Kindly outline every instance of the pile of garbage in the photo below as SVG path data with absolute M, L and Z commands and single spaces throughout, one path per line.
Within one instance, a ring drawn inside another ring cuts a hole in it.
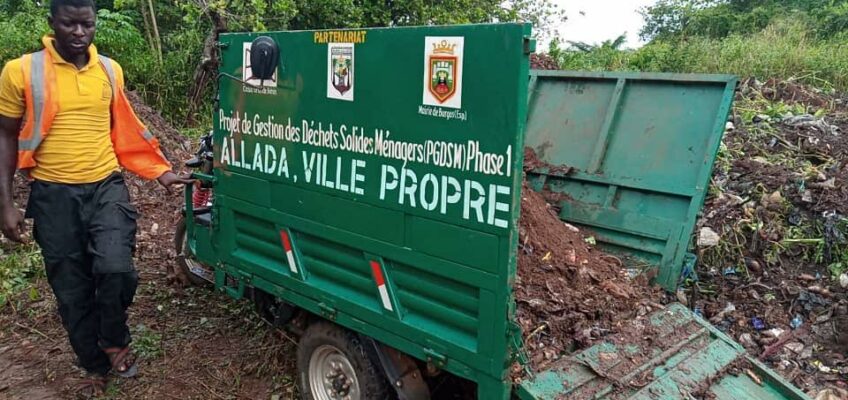
M 693 310 L 727 333 L 794 384 L 815 397 L 820 393 L 841 393 L 848 388 L 848 236 L 848 110 L 844 99 L 834 94 L 788 82 L 748 79 L 741 84 L 715 167 L 710 192 L 696 230 L 696 241 L 699 264 L 696 274 L 678 294 Z
M 675 297 L 739 342 L 754 356 L 815 398 L 848 398 L 848 231 L 848 98 L 834 92 L 774 79 L 762 82 L 750 77 L 741 82 L 716 162 L 709 192 L 693 238 L 698 258 L 697 272 L 688 278 Z M 531 69 L 558 69 L 555 60 L 545 55 L 531 56 Z M 603 268 L 604 257 L 592 261 Z

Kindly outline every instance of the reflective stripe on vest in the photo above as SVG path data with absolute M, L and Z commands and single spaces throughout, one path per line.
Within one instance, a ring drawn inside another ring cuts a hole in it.
M 111 61 L 109 58 L 102 55 L 98 55 L 99 60 L 104 69 L 108 76 L 110 83 L 112 89 L 113 99 L 116 94 L 116 80 L 115 73 L 112 67 Z
M 99 60 L 107 74 L 112 88 L 113 96 L 113 102 L 116 97 L 118 88 L 116 80 L 116 76 L 110 60 L 108 57 L 102 55 L 98 55 Z M 145 140 L 149 142 L 154 138 L 152 134 L 146 128 L 142 134 L 142 135 Z
M 19 150 L 26 151 L 35 151 L 43 139 L 42 126 L 42 121 L 45 105 L 45 81 L 44 77 L 45 51 L 43 50 L 32 54 L 31 59 L 31 76 L 30 81 L 33 100 L 33 119 L 32 134 L 29 139 L 19 140 Z

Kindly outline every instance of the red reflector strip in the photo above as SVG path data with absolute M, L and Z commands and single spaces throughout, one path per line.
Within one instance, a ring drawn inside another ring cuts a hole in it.
M 284 249 L 287 252 L 292 251 L 291 243 L 288 235 L 286 231 L 284 230 L 280 232 L 280 234 L 281 238 Z
M 297 274 L 298 270 L 295 260 L 290 239 L 288 234 L 286 230 L 281 230 L 280 233 L 281 240 L 284 248 L 289 266 L 292 273 Z
M 382 269 L 380 265 L 377 261 L 371 261 L 370 263 L 376 284 L 379 286 L 385 285 L 385 281 L 383 276 Z
M 393 311 L 393 306 L 388 291 L 385 281 L 381 266 L 379 262 L 372 260 L 370 264 L 376 285 L 377 285 L 383 307 L 389 311 Z

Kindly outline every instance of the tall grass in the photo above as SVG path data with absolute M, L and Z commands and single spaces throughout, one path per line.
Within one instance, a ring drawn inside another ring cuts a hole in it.
M 772 78 L 793 79 L 822 88 L 835 88 L 843 91 L 848 89 L 848 44 L 845 35 L 827 40 L 820 40 L 805 21 L 784 19 L 775 22 L 760 32 L 750 35 L 733 35 L 720 40 L 703 37 L 691 37 L 674 41 L 655 41 L 637 50 L 622 50 L 600 49 L 590 52 L 567 51 L 558 55 L 560 63 L 564 69 L 583 70 L 616 70 L 654 72 L 726 73 L 765 79 Z

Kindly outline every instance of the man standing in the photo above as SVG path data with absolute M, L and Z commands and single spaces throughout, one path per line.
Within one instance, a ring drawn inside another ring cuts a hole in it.
M 164 187 L 191 182 L 187 179 L 177 176 L 159 149 L 158 142 L 137 118 L 124 92 L 123 71 L 118 63 L 98 54 L 93 42 L 96 16 L 94 0 L 52 0 L 48 21 L 54 33 L 41 39 L 45 49 L 8 62 L 0 74 L 0 227 L 7 238 L 20 242 L 25 217 L 34 220 L 33 234 L 42 251 L 49 283 L 57 299 L 60 316 L 80 365 L 91 374 L 84 382 L 87 389 L 96 393 L 104 389 L 109 370 L 127 378 L 136 374 L 135 358 L 129 350 L 130 335 L 127 323 L 127 309 L 133 301 L 138 279 L 133 263 L 137 212 L 131 204 L 120 166 L 146 179 L 157 179 Z M 24 217 L 13 204 L 13 174 L 17 168 L 32 178 L 30 199 Z

